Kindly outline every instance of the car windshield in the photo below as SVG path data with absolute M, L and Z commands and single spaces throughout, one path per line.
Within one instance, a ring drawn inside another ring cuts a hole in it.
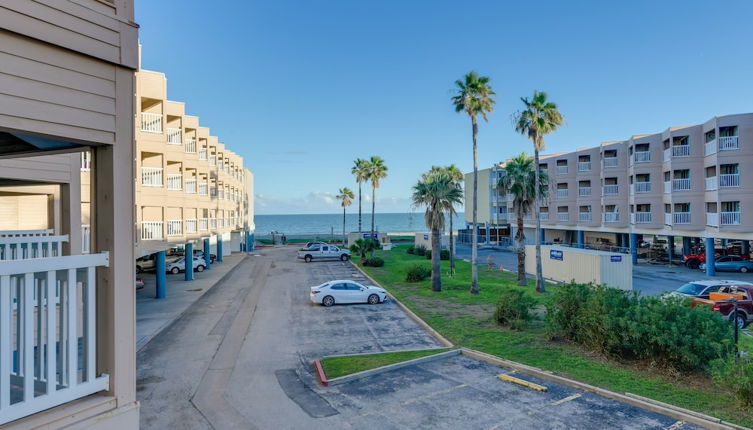
M 677 291 L 684 294 L 693 295 L 698 295 L 703 291 L 705 287 L 702 285 L 694 283 L 688 283 L 679 288 Z

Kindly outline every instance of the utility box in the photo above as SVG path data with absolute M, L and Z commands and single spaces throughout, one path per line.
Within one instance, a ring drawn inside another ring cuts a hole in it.
M 375 232 L 373 237 L 370 232 L 364 232 L 360 233 L 356 232 L 350 232 L 347 236 L 348 246 L 354 244 L 356 240 L 360 239 L 364 239 L 371 238 L 378 240 L 381 245 L 390 243 L 389 237 L 387 233 L 379 233 Z
M 415 237 L 414 244 L 415 247 L 423 246 L 427 249 L 432 249 L 431 238 L 431 233 L 423 232 L 421 233 L 415 233 Z M 440 235 L 440 249 L 448 249 L 449 245 L 449 234 Z M 455 240 L 457 236 L 453 236 L 453 240 Z
M 603 284 L 607 286 L 624 290 L 633 290 L 632 263 L 631 255 L 626 254 L 551 245 L 542 245 L 541 249 L 542 257 L 542 270 L 544 278 L 560 282 L 569 282 Z M 536 269 L 535 252 L 535 245 L 526 245 L 525 269 L 527 273 L 535 273 Z

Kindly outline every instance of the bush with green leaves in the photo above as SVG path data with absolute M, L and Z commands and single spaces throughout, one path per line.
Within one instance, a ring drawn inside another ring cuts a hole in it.
M 428 278 L 431 274 L 431 268 L 425 265 L 421 264 L 415 263 L 408 268 L 406 275 L 406 281 L 411 282 L 420 282 Z
M 739 401 L 745 406 L 753 406 L 753 358 L 749 357 L 740 357 L 737 360 L 733 354 L 724 359 L 715 360 L 712 364 L 712 375 L 714 382 L 718 385 L 732 390 Z
M 571 283 L 558 288 L 553 299 L 547 309 L 547 326 L 552 336 L 559 336 L 583 345 L 604 355 L 622 358 L 643 359 L 680 370 L 695 370 L 707 368 L 712 359 L 725 356 L 730 353 L 731 325 L 705 307 L 690 308 L 685 300 L 668 297 L 640 297 L 638 293 L 606 287 Z
M 420 256 L 425 256 L 427 249 L 425 246 L 421 245 L 415 247 L 414 254 Z
M 536 306 L 536 300 L 532 297 L 528 295 L 521 289 L 507 289 L 502 292 L 498 301 L 494 315 L 494 319 L 501 325 L 517 330 L 525 328 L 534 317 L 533 310 Z
M 384 261 L 381 257 L 373 256 L 367 258 L 363 260 L 363 265 L 365 266 L 376 267 L 380 267 L 384 266 Z
M 409 254 L 414 254 L 415 250 L 415 247 L 413 246 L 409 246 L 406 251 Z
M 426 250 L 424 256 L 425 254 L 426 259 L 430 260 L 431 259 L 432 251 L 430 250 Z
M 449 250 L 445 249 L 442 249 L 440 252 L 440 260 L 449 260 L 450 258 L 450 254 Z

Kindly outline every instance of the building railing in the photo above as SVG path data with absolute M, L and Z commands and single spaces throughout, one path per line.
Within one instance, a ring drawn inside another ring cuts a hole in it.
M 91 252 L 91 226 L 88 224 L 84 224 L 81 226 L 82 254 L 87 254 Z
M 673 215 L 673 224 L 690 224 L 691 222 L 691 213 L 689 212 L 675 212 L 671 215 Z
M 579 222 L 591 222 L 593 218 L 593 217 L 591 212 L 580 212 L 579 215 Z
M 719 218 L 718 213 L 706 213 L 706 225 L 709 226 L 718 227 L 719 225 Z
M 204 196 L 208 195 L 208 187 L 207 183 L 203 182 L 205 183 L 199 183 L 198 187 L 198 191 L 199 195 L 203 195 Z
M 670 213 L 665 213 L 664 218 L 664 224 L 667 225 L 672 225 L 672 214 Z
M 162 122 L 163 118 L 162 114 L 157 113 L 141 112 L 141 130 L 145 132 L 156 133 L 162 133 Z
M 651 192 L 651 182 L 636 182 L 634 183 L 635 187 L 635 192 L 638 193 L 646 193 Z
M 217 228 L 217 218 L 211 218 L 209 219 L 210 223 L 210 229 L 214 230 L 215 229 Z
M 719 174 L 719 187 L 723 188 L 734 187 L 740 187 L 740 174 Z
M 54 236 L 54 229 L 42 229 L 40 230 L 0 230 L 0 238 L 15 237 L 27 237 L 50 236 Z
M 591 187 L 579 187 L 579 197 L 587 197 L 591 196 Z
M 720 221 L 720 225 L 739 225 L 741 222 L 741 213 L 738 211 L 734 212 L 721 212 Z
M 185 153 L 196 153 L 197 151 L 197 144 L 195 139 L 187 139 L 185 143 Z
M 167 220 L 167 237 L 176 236 L 180 236 L 183 234 L 182 229 L 182 220 Z
M 665 149 L 663 152 L 663 162 L 669 162 L 671 158 L 671 153 L 670 149 Z
M 672 190 L 672 186 L 671 181 L 665 181 L 664 184 L 663 190 L 664 194 L 670 194 Z
M 672 156 L 675 157 L 686 157 L 690 156 L 690 145 L 675 145 L 673 146 L 672 147 Z
M 652 212 L 636 212 L 630 215 L 634 224 L 651 223 L 652 221 Z
M 185 229 L 187 234 L 192 234 L 197 233 L 197 220 L 195 219 L 186 219 L 185 222 Z
M 69 241 L 69 236 L 65 235 L 53 236 L 49 235 L 31 236 L 8 236 L 4 237 L 0 237 L 0 261 L 33 259 L 38 258 L 49 258 L 58 256 L 62 256 L 62 244 Z
M 705 180 L 705 190 L 708 191 L 714 191 L 718 189 L 718 178 L 715 176 L 711 177 L 706 177 Z
M 200 218 L 198 221 L 198 227 L 199 231 L 204 231 L 208 230 L 208 219 L 206 218 Z
M 142 182 L 142 186 L 155 187 L 163 187 L 163 181 L 162 177 L 163 173 L 163 168 L 151 167 L 141 167 Z
M 619 163 L 619 161 L 617 157 L 606 157 L 603 159 L 603 163 L 604 167 L 617 167 Z
M 672 184 L 672 190 L 675 191 L 686 191 L 691 189 L 691 182 L 690 178 L 682 178 L 680 179 L 673 179 Z
M 704 148 L 704 155 L 706 156 L 715 154 L 717 151 L 717 143 L 716 139 L 710 141 L 705 143 Z
M 651 152 L 649 151 L 636 151 L 633 158 L 635 163 L 639 163 L 650 162 L 651 160 Z
M 568 166 L 566 165 L 558 165 L 560 166 L 556 166 L 556 173 L 559 175 L 563 175 L 568 173 Z
M 181 174 L 167 174 L 167 189 L 170 190 L 182 190 L 182 179 L 183 179 Z
M 604 222 L 608 223 L 611 222 L 618 222 L 619 220 L 619 213 L 615 212 L 605 212 L 604 215 Z
M 723 136 L 718 138 L 719 144 L 719 151 L 730 150 L 735 150 L 739 149 L 739 143 L 738 136 Z
M 567 198 L 568 196 L 568 189 L 557 189 L 557 195 L 556 193 L 558 199 Z
M 209 157 L 209 162 L 210 166 L 216 166 L 217 162 L 217 157 L 214 155 L 213 155 Z
M 578 162 L 578 171 L 580 172 L 584 172 L 591 171 L 591 162 L 589 161 L 585 162 Z
M 64 256 L 29 260 L 0 262 L 0 350 L 4 354 L 0 363 L 0 424 L 4 424 L 77 399 L 108 389 L 109 377 L 105 374 L 97 375 L 97 331 L 96 268 L 109 266 L 108 253 L 86 255 Z
M 189 178 L 185 180 L 185 192 L 191 194 L 195 194 L 197 191 L 197 180 L 194 178 Z
M 569 221 L 569 212 L 559 212 L 558 211 L 557 216 L 558 221 L 566 222 Z
M 182 145 L 182 132 L 180 128 L 167 128 L 167 143 L 173 145 Z
M 163 240 L 163 221 L 141 221 L 141 240 Z
M 548 221 L 549 219 L 549 213 L 547 212 L 540 212 L 539 217 L 540 220 L 544 221 Z
M 219 218 L 217 218 L 217 220 L 218 228 L 222 229 L 225 228 L 225 218 L 221 217 Z
M 205 148 L 201 148 L 198 152 L 199 156 L 199 160 L 207 160 L 207 149 Z
M 603 186 L 603 195 L 615 195 L 619 193 L 619 186 L 615 184 L 608 184 Z

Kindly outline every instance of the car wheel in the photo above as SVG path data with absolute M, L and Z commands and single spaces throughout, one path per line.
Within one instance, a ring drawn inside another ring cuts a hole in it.
M 734 322 L 740 330 L 744 329 L 747 323 L 746 319 L 745 314 L 738 312 Z
M 686 266 L 691 269 L 695 269 L 699 268 L 699 262 L 696 260 L 690 260 L 686 262 Z
M 331 296 L 326 296 L 322 299 L 322 303 L 325 307 L 329 307 L 334 305 L 335 303 L 335 301 L 333 297 Z
M 169 271 L 173 274 L 178 274 L 180 270 L 179 269 L 178 267 L 174 267 Z
M 142 267 L 138 265 L 136 265 L 136 273 L 142 273 L 143 271 Z
M 379 302 L 379 297 L 375 294 L 373 294 L 369 296 L 367 300 L 369 304 L 378 304 Z
M 746 267 L 744 266 L 739 269 L 739 271 L 742 273 L 746 273 L 750 270 Z
M 304 257 L 304 261 L 307 263 L 311 262 L 312 261 L 312 257 L 311 255 L 307 255 Z
M 196 269 L 197 272 L 203 272 L 205 268 L 204 265 L 198 265 Z
M 340 258 L 341 260 L 342 261 L 348 261 L 349 257 L 347 254 L 343 254 L 343 256 L 342 254 Z

